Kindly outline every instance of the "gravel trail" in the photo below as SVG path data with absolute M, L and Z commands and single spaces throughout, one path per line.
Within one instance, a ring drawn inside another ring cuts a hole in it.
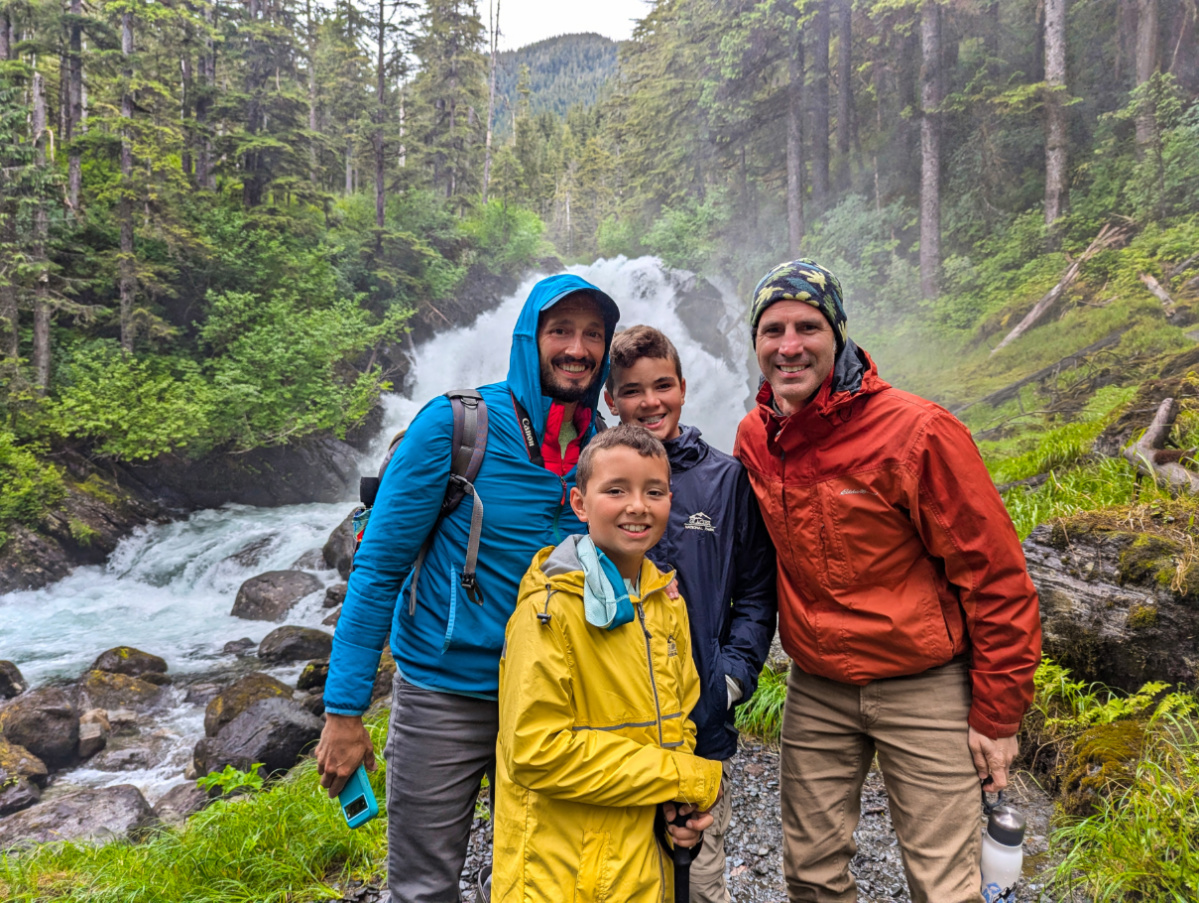
M 779 761 L 777 746 L 742 736 L 740 752 L 732 764 L 733 814 L 726 842 L 731 903 L 788 903 L 782 873 L 782 835 L 778 787 Z M 906 903 L 911 899 L 905 882 L 900 850 L 891 825 L 887 797 L 878 768 L 871 768 L 862 796 L 862 818 L 854 837 L 859 849 L 850 866 L 858 880 L 860 903 Z M 1060 903 L 1044 893 L 1045 883 L 1055 864 L 1048 855 L 1047 834 L 1053 803 L 1027 773 L 1016 773 L 1006 799 L 1023 813 L 1027 821 L 1024 877 L 1017 894 L 1018 903 Z M 491 823 L 483 818 L 476 818 L 461 886 L 464 903 L 476 903 L 473 877 L 482 866 L 490 862 Z M 343 899 L 357 903 L 386 903 L 387 897 L 369 886 L 350 890 Z

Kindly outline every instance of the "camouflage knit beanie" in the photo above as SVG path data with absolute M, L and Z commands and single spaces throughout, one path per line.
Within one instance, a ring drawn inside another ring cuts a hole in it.
M 836 276 L 810 259 L 801 259 L 777 265 L 759 282 L 754 292 L 750 310 L 751 339 L 756 348 L 756 331 L 763 312 L 773 303 L 785 300 L 803 301 L 819 309 L 829 322 L 834 332 L 837 355 L 841 353 L 847 341 L 847 320 L 843 305 L 841 285 Z

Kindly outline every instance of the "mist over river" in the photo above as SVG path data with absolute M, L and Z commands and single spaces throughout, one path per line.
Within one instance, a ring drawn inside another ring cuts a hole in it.
M 280 624 L 229 616 L 240 583 L 258 574 L 320 561 L 317 551 L 356 501 L 348 498 L 341 504 L 309 504 L 270 508 L 235 505 L 197 512 L 180 521 L 139 528 L 121 543 L 105 565 L 79 568 L 67 578 L 39 590 L 0 594 L 0 658 L 16 662 L 31 686 L 79 677 L 102 650 L 127 644 L 165 658 L 174 678 L 166 713 L 148 718 L 156 726 L 161 753 L 156 764 L 136 770 L 100 771 L 86 766 L 57 776 L 55 783 L 97 786 L 132 783 L 152 802 L 182 777 L 194 745 L 203 734 L 203 705 L 186 701 L 187 683 L 202 680 L 230 681 L 238 659 L 221 651 L 227 642 L 247 636 L 256 643 Z M 621 327 L 644 323 L 661 328 L 678 346 L 688 387 L 683 421 L 698 427 L 713 446 L 729 451 L 754 383 L 749 366 L 749 341 L 740 301 L 729 292 L 706 285 L 696 292 L 691 275 L 665 269 L 654 258 L 614 259 L 568 269 L 607 291 L 621 307 Z M 409 421 L 427 400 L 451 388 L 478 386 L 505 378 L 512 330 L 528 292 L 540 276 L 534 274 L 497 307 L 466 327 L 447 330 L 415 349 L 406 392 L 384 397 L 384 425 L 361 463 L 362 473 L 373 473 L 390 438 Z M 318 628 L 324 615 L 322 591 L 309 595 L 287 614 L 286 623 Z M 285 682 L 294 683 L 299 664 L 269 670 Z M 340 581 L 336 571 L 306 568 L 328 586 Z

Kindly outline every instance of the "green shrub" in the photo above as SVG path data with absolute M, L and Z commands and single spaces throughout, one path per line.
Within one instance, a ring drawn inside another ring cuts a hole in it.
M 553 248 L 544 238 L 545 226 L 541 219 L 532 211 L 493 199 L 477 209 L 461 226 L 464 235 L 472 239 L 481 262 L 495 275 L 515 273 L 528 266 L 538 258 L 553 253 Z
M 46 513 L 59 503 L 66 494 L 61 471 L 53 465 L 44 463 L 37 457 L 38 447 L 18 445 L 15 436 L 9 431 L 0 429 L 0 546 L 4 545 L 8 537 L 4 527 L 12 522 L 35 526 L 41 522 Z
M 144 460 L 178 449 L 202 450 L 211 430 L 212 391 L 203 378 L 199 366 L 186 358 L 123 354 L 115 340 L 96 340 L 76 346 L 59 368 L 56 395 L 49 408 L 47 420 L 51 433 L 60 438 L 90 439 L 97 454 L 126 461 Z

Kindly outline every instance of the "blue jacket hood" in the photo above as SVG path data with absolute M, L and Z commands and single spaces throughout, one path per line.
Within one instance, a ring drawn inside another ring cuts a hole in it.
M 600 306 L 605 322 L 605 351 L 598 379 L 582 403 L 594 410 L 597 406 L 609 369 L 608 353 L 619 316 L 619 308 L 608 295 L 582 278 L 571 274 L 560 274 L 540 280 L 533 288 L 519 316 L 514 330 L 507 381 L 510 389 L 533 421 L 539 438 L 543 435 L 552 399 L 543 395 L 540 380 L 540 358 L 537 343 L 537 328 L 540 314 L 574 292 L 583 292 L 592 296 Z

